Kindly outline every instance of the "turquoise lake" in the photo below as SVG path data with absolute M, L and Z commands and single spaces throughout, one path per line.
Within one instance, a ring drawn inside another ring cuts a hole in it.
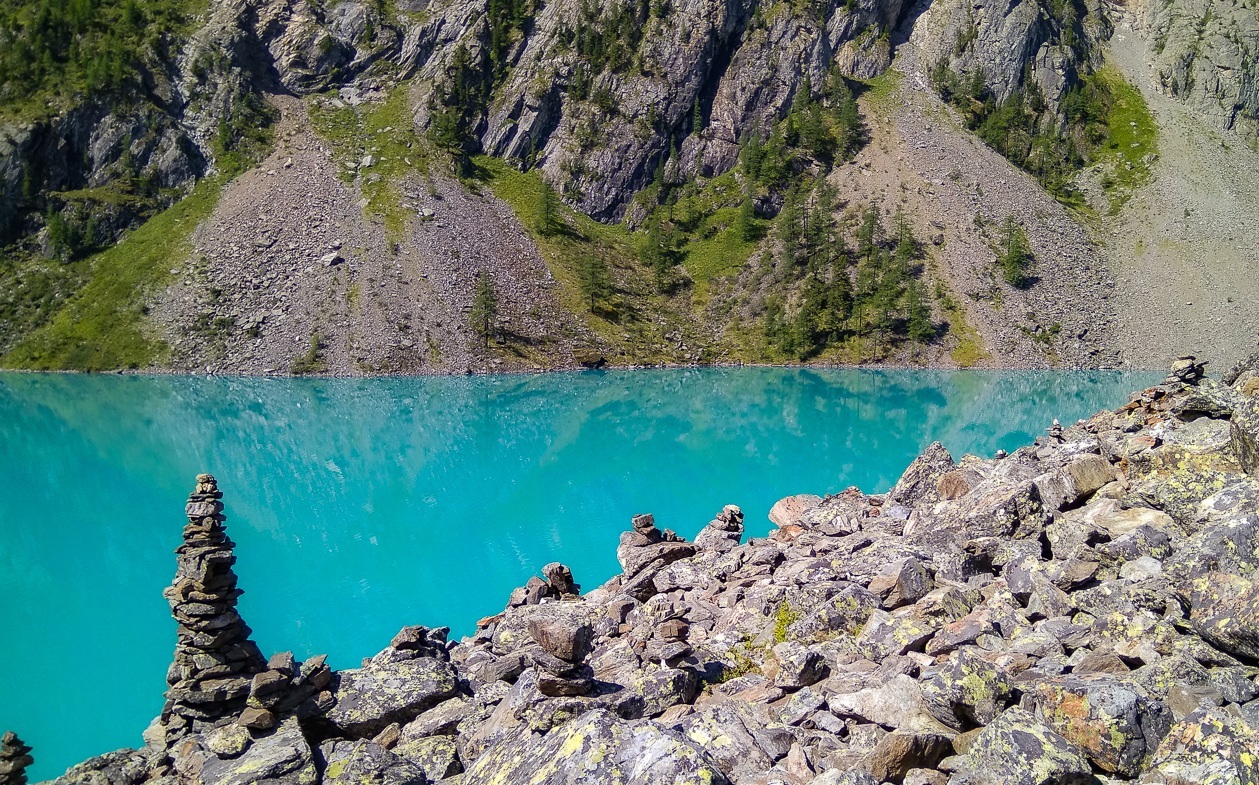
M 1128 394 L 1158 380 L 1152 373 L 876 371 L 759 368 L 573 373 L 526 376 L 344 380 L 289 380 L 0 374 L 0 731 L 11 728 L 35 748 L 32 782 L 58 775 L 70 764 L 115 748 L 140 745 L 142 730 L 159 711 L 176 628 L 161 592 L 173 575 L 185 501 L 198 471 L 212 472 L 224 490 L 228 531 L 237 544 L 241 610 L 264 654 L 292 649 L 299 658 L 326 652 L 333 667 L 348 668 L 383 648 L 404 624 L 449 625 L 456 636 L 471 633 L 478 618 L 501 610 L 510 592 L 550 561 L 562 561 L 588 590 L 618 572 L 614 546 L 634 513 L 654 512 L 658 523 L 690 538 L 727 502 L 743 506 L 751 537 L 767 534 L 769 506 L 786 494 L 836 492 L 854 484 L 869 492 L 886 491 L 921 448 L 938 438 L 957 456 L 1015 449 L 1044 431 L 1054 417 L 1066 423 L 1126 402 Z

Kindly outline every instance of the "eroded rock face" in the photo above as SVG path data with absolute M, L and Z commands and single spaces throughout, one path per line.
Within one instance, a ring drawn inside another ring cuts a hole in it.
M 1259 136 L 1259 74 L 1255 67 L 1259 41 L 1259 12 L 1251 6 L 1215 0 L 1174 0 L 1170 2 L 1139 2 L 1132 7 L 1137 22 L 1144 30 L 1152 46 L 1149 55 L 1154 62 L 1155 84 L 1168 94 L 1176 97 L 1210 120 L 1221 130 L 1235 130 L 1244 138 L 1253 140 Z

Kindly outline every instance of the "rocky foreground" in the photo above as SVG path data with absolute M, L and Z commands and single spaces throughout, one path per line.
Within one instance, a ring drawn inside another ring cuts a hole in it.
M 927 448 L 886 496 L 850 490 L 829 497 L 789 497 L 774 507 L 775 534 L 743 544 L 742 512 L 728 506 L 690 543 L 638 515 L 617 550 L 624 573 L 582 596 L 568 569 L 555 563 L 513 593 L 503 613 L 479 621 L 476 634 L 454 644 L 444 630 L 409 626 L 359 669 L 333 672 L 317 657 L 300 664 L 287 652 L 264 661 L 236 610 L 232 546 L 223 529 L 221 494 L 208 474 L 197 479 L 175 581 L 166 595 L 180 625 L 166 708 L 145 734 L 147 747 L 108 754 L 71 768 L 57 783 L 391 783 L 640 783 L 1033 785 L 1095 782 L 1259 784 L 1259 353 L 1217 382 L 1202 378 L 1202 365 L 1183 359 L 1165 383 L 1135 395 L 1127 406 L 1049 433 L 1008 456 L 954 460 L 939 443 Z M 0 783 L 21 783 L 28 750 L 8 736 Z

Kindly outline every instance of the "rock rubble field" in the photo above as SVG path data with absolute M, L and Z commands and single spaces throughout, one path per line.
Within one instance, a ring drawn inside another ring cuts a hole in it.
M 282 652 L 264 664 L 233 605 L 237 591 L 218 487 L 208 474 L 198 477 L 174 586 L 166 593 L 181 627 L 166 709 L 145 734 L 146 747 L 107 754 L 70 769 L 57 784 L 431 783 L 567 783 L 793 785 L 1053 785 L 1111 783 L 1238 785 L 1259 783 L 1259 352 L 1216 381 L 1204 377 L 1203 364 L 1183 357 L 1163 384 L 1132 395 L 1129 404 L 1070 425 L 1054 424 L 1034 443 L 995 458 L 953 457 L 938 442 L 925 449 L 888 493 L 787 497 L 773 508 L 774 533 L 744 542 L 743 513 L 728 505 L 690 542 L 638 515 L 616 549 L 623 572 L 583 595 L 565 566 L 553 563 L 511 595 L 502 613 L 478 621 L 475 634 L 454 643 L 445 628 L 407 627 L 358 669 L 330 672 L 319 656 L 301 664 Z M 27 750 L 13 736 L 5 736 L 0 782 L 20 784 Z

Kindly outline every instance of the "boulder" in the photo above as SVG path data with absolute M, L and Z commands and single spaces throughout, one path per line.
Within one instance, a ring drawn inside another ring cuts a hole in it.
M 1259 660 L 1259 585 L 1238 575 L 1216 572 L 1196 580 L 1189 594 L 1190 608 L 1190 624 L 1207 641 L 1226 652 L 1252 660 Z
M 923 695 L 934 710 L 935 715 L 950 724 L 963 722 L 984 725 L 990 723 L 1008 704 L 1013 686 L 1012 681 L 994 664 L 972 653 L 970 649 L 964 649 L 955 653 L 922 687 Z
M 785 641 L 774 646 L 772 651 L 777 668 L 777 672 L 773 676 L 774 685 L 788 689 L 795 689 L 814 684 L 824 678 L 826 670 L 823 657 L 816 651 L 797 642 Z
M 338 672 L 333 688 L 336 703 L 325 715 L 326 721 L 343 734 L 353 737 L 371 737 L 392 723 L 408 723 L 424 711 L 453 696 L 457 689 L 457 675 L 447 662 L 430 658 L 419 658 L 391 664 Z
M 739 699 L 727 699 L 717 703 L 704 706 L 681 720 L 676 728 L 692 742 L 705 751 L 726 775 L 737 781 L 766 772 L 787 755 L 795 738 L 788 728 L 771 722 L 767 710 Z
M 769 513 L 769 520 L 780 528 L 793 525 L 801 525 L 806 513 L 817 507 L 822 501 L 821 497 L 810 494 L 799 494 L 780 499 L 774 504 Z
M 200 781 L 217 785 L 250 785 L 266 783 L 276 785 L 313 785 L 319 781 L 313 753 L 296 721 L 287 719 L 273 735 L 256 740 L 242 755 L 230 758 L 209 757 L 199 771 Z
M 951 736 L 938 733 L 903 731 L 897 730 L 882 737 L 873 751 L 864 758 L 861 767 L 868 770 L 877 782 L 902 782 L 909 771 L 916 768 L 933 768 L 952 751 Z
M 463 769 L 459 756 L 456 740 L 450 736 L 436 736 L 400 742 L 394 750 L 396 755 L 417 767 L 422 771 L 431 783 L 459 774 Z
M 417 765 L 396 755 L 378 744 L 365 740 L 351 741 L 337 739 L 324 742 L 319 748 L 323 785 L 427 785 L 429 780 L 424 771 Z
M 888 501 L 908 506 L 933 504 L 940 499 L 940 478 L 955 468 L 956 464 L 948 451 L 939 441 L 931 443 L 908 467 L 896 484 L 888 494 Z
M 960 772 L 949 782 L 953 785 L 1090 785 L 1094 780 L 1089 762 L 1083 752 L 1054 731 L 1031 713 L 1016 707 L 1002 713 L 973 739 L 967 752 L 959 762 Z
M 597 782 L 615 782 L 621 785 L 681 785 L 698 782 L 728 785 L 727 778 L 701 747 L 681 734 L 649 723 L 634 725 L 605 710 L 594 710 L 542 736 L 512 736 L 489 748 L 465 771 L 464 781 L 471 783 L 546 783 L 550 785 L 584 785 Z
M 1233 413 L 1231 421 L 1231 449 L 1244 472 L 1253 476 L 1259 476 L 1259 399 L 1248 398 L 1237 406 Z
M 868 659 L 877 661 L 892 655 L 902 655 L 912 651 L 920 652 L 924 650 L 927 643 L 942 625 L 938 621 L 903 612 L 891 613 L 881 610 L 874 610 L 856 638 L 857 649 Z M 900 611 L 912 611 L 912 608 L 904 608 Z
M 1131 779 L 1141 772 L 1146 757 L 1157 747 L 1172 725 L 1172 715 L 1166 704 L 1151 699 L 1140 688 L 1109 675 L 1075 676 L 1044 680 L 1026 687 L 1025 705 L 1033 706 L 1035 715 L 1069 742 L 1082 749 L 1093 764 L 1103 771 Z
M 1173 726 L 1150 760 L 1148 769 L 1138 781 L 1143 785 L 1252 785 L 1259 782 L 1259 730 L 1233 714 L 1218 708 L 1198 710 Z
M 841 717 L 851 718 L 893 729 L 948 732 L 931 714 L 919 683 L 911 676 L 899 674 L 880 686 L 870 687 L 851 693 L 828 695 L 827 702 L 830 710 Z
M 557 613 L 553 615 L 535 615 L 528 621 L 528 629 L 531 636 L 548 654 L 570 662 L 581 662 L 590 654 L 593 637 L 593 629 L 589 623 L 573 614 Z

